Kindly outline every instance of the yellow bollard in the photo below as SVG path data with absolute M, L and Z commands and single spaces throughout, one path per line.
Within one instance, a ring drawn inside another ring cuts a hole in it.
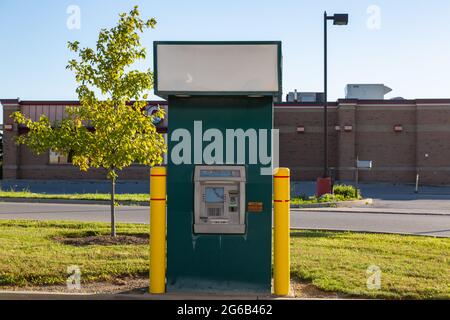
M 287 168 L 279 168 L 274 176 L 274 292 L 276 295 L 285 296 L 289 294 L 290 288 L 290 170 Z
M 166 263 L 166 167 L 153 167 L 150 172 L 150 255 L 150 282 L 149 291 L 153 294 L 161 294 L 165 293 Z

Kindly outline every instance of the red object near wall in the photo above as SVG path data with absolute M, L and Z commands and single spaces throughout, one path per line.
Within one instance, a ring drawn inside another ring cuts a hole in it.
M 316 191 L 316 196 L 319 197 L 325 194 L 331 194 L 332 192 L 331 178 L 330 177 L 324 178 L 319 178 L 321 177 L 317 178 Z

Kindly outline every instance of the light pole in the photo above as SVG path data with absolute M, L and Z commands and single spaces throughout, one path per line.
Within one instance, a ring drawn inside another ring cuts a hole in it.
M 332 20 L 334 25 L 348 25 L 348 14 L 335 14 L 331 16 L 328 16 L 326 10 L 324 13 L 324 111 L 323 115 L 324 127 L 324 155 L 323 163 L 324 167 L 323 176 L 324 179 L 318 179 L 318 183 L 317 194 L 319 196 L 325 193 L 331 193 L 331 184 L 329 179 L 328 156 L 328 118 L 327 109 L 328 105 L 327 90 L 327 71 L 328 67 L 327 58 L 327 24 L 328 20 Z M 322 185 L 326 183 L 326 186 Z
M 327 83 L 327 71 L 328 67 L 327 56 L 327 21 L 332 20 L 334 25 L 348 25 L 348 14 L 336 14 L 332 16 L 328 16 L 326 10 L 324 13 L 324 171 L 323 176 L 324 178 L 329 177 L 328 166 L 328 127 L 327 104 L 328 106 L 327 99 L 327 90 L 328 92 Z

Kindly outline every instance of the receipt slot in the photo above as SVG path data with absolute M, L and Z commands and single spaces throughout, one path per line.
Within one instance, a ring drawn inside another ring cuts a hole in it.
M 195 203 L 194 208 L 195 214 L 194 229 L 194 233 L 199 234 L 245 234 L 245 166 L 197 166 L 195 169 Z

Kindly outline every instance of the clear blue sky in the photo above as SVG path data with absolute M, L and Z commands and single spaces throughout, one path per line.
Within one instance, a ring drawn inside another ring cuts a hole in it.
M 387 97 L 402 96 L 406 98 L 450 98 L 450 0 L 419 1 L 397 0 L 298 1 L 248 0 L 135 1 L 87 0 L 59 1 L 0 0 L 0 98 L 43 99 L 76 99 L 74 77 L 65 67 L 70 56 L 67 47 L 67 40 L 79 40 L 84 45 L 93 46 L 100 28 L 113 26 L 116 22 L 118 13 L 128 11 L 136 4 L 140 6 L 143 17 L 154 17 L 158 20 L 157 28 L 146 33 L 142 39 L 150 54 L 153 40 L 283 40 L 283 86 L 285 93 L 296 88 L 302 91 L 322 91 L 323 43 L 322 14 L 325 9 L 330 13 L 346 12 L 350 13 L 350 25 L 344 27 L 329 25 L 329 101 L 344 97 L 344 86 L 348 83 L 384 83 L 395 90 Z M 68 5 L 78 5 L 81 10 L 81 29 L 69 30 L 65 24 L 69 16 L 66 12 Z M 367 21 L 373 15 L 366 12 L 371 5 L 375 5 L 381 10 L 380 29 L 368 28 Z M 140 67 L 152 67 L 152 61 L 150 56 Z

